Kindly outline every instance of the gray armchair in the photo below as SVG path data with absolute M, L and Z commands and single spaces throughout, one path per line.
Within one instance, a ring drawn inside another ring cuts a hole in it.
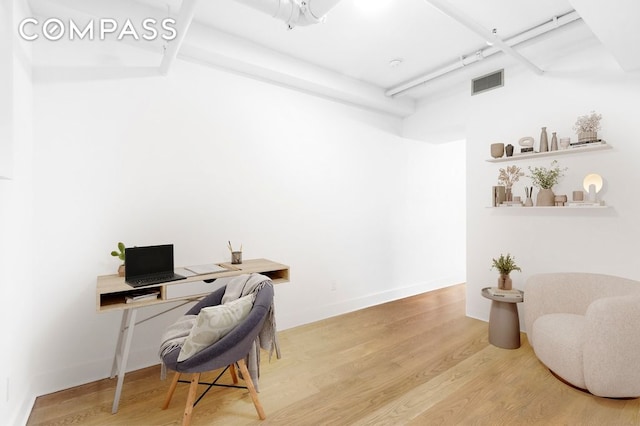
M 246 365 L 245 359 L 251 350 L 253 344 L 261 330 L 272 304 L 274 293 L 273 287 L 270 283 L 257 291 L 254 304 L 247 317 L 225 336 L 191 357 L 182 361 L 178 361 L 179 350 L 174 350 L 163 356 L 163 361 L 167 368 L 176 372 L 170 386 L 163 408 L 164 410 L 169 406 L 171 399 L 182 373 L 191 373 L 189 382 L 190 386 L 183 419 L 183 425 L 189 425 L 194 407 L 212 386 L 236 387 L 245 388 L 237 385 L 238 381 L 235 369 L 235 363 L 239 368 L 260 419 L 264 420 L 266 416 L 258 398 L 256 390 Z M 222 287 L 204 298 L 185 314 L 190 315 L 197 315 L 203 307 L 220 305 L 226 287 Z M 201 373 L 215 370 L 225 368 L 212 383 L 200 383 L 200 377 Z M 230 370 L 234 386 L 217 384 L 218 380 L 227 369 Z M 197 388 L 199 384 L 209 386 L 196 401 Z

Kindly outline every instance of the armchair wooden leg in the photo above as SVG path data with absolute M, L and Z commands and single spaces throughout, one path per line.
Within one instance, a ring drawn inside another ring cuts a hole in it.
M 244 359 L 240 359 L 238 363 L 242 376 L 246 383 L 258 415 L 261 420 L 266 420 L 266 415 L 262 406 L 260 402 L 256 391 L 250 375 L 246 366 Z
M 163 410 L 167 409 L 169 405 L 177 385 L 178 381 L 180 377 L 180 373 L 176 372 L 173 378 L 171 383 L 164 403 L 162 407 Z
M 238 382 L 238 380 L 234 364 L 232 364 L 229 366 L 229 370 L 232 378 L 233 384 L 237 384 Z
M 191 377 L 191 381 L 189 389 L 188 394 L 182 425 L 186 426 L 190 425 L 192 414 L 197 393 L 197 389 L 200 378 L 200 373 L 193 373 Z

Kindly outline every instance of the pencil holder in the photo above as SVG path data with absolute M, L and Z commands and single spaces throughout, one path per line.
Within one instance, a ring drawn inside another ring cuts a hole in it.
M 240 251 L 233 251 L 232 254 L 231 263 L 234 264 L 241 264 L 242 262 L 242 252 Z

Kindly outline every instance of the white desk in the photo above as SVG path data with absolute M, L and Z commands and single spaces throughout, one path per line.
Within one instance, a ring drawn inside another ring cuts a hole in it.
M 127 361 L 135 326 L 156 316 L 151 317 L 137 323 L 136 316 L 139 308 L 172 302 L 184 302 L 162 313 L 167 312 L 188 303 L 199 299 L 208 294 L 198 283 L 202 281 L 235 276 L 251 273 L 260 273 L 270 278 L 275 284 L 289 281 L 289 266 L 263 259 L 245 260 L 242 264 L 219 263 L 226 271 L 209 274 L 192 276 L 182 280 L 139 288 L 134 288 L 125 283 L 124 279 L 116 274 L 97 277 L 96 296 L 96 308 L 99 313 L 119 310 L 123 311 L 121 325 L 110 377 L 114 378 L 117 374 L 118 378 L 112 409 L 112 414 L 117 412 L 125 374 Z M 130 303 L 126 303 L 127 296 L 146 291 L 152 292 L 160 290 L 159 298 Z M 192 291 L 181 291 L 186 288 Z

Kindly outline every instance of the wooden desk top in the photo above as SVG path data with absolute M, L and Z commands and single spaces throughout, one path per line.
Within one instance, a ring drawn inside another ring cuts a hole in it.
M 242 264 L 218 263 L 219 266 L 224 267 L 227 271 L 190 276 L 182 280 L 162 283 L 143 287 L 135 288 L 125 283 L 124 278 L 115 274 L 98 276 L 96 288 L 97 309 L 99 312 L 116 309 L 123 309 L 168 302 L 166 298 L 166 287 L 171 286 L 179 286 L 187 283 L 235 276 L 252 273 L 261 273 L 269 277 L 275 284 L 289 281 L 289 267 L 285 265 L 265 259 L 244 260 Z M 138 292 L 146 290 L 152 290 L 161 290 L 160 299 L 129 304 L 124 303 L 127 293 Z M 181 300 L 190 299 L 185 297 Z M 170 299 L 175 301 L 180 299 Z

